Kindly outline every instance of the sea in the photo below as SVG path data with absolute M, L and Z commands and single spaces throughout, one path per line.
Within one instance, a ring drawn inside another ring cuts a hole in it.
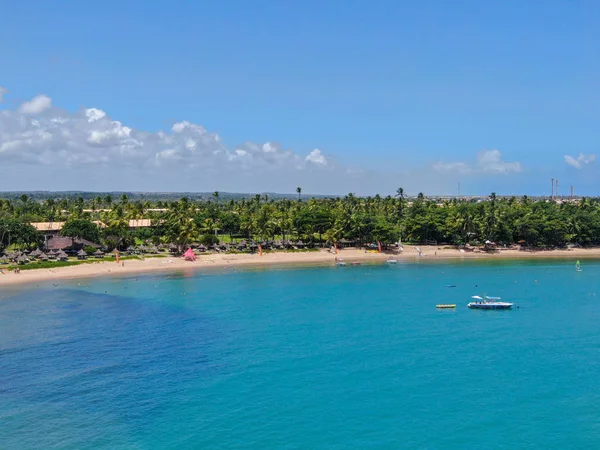
M 0 293 L 0 449 L 600 449 L 600 261 L 584 261 L 581 272 L 575 272 L 575 260 L 495 261 L 422 262 L 334 267 L 261 268 L 179 272 L 134 277 L 75 280 L 4 289 Z M 511 311 L 470 310 L 466 306 L 471 296 L 488 294 L 516 304 Z M 439 303 L 456 304 L 456 309 L 435 309 Z

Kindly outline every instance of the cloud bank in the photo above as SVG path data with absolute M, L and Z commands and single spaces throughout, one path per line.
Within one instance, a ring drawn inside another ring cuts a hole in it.
M 285 148 L 273 141 L 259 143 L 247 142 L 234 146 L 226 146 L 220 136 L 195 123 L 184 120 L 174 123 L 169 129 L 153 132 L 137 129 L 112 118 L 107 112 L 97 108 L 85 108 L 72 112 L 58 108 L 49 96 L 40 94 L 12 109 L 0 108 L 0 190 L 91 190 L 166 191 L 293 192 L 300 185 L 304 192 L 342 195 L 351 192 L 361 195 L 394 193 L 399 186 L 412 195 L 421 192 L 436 194 L 454 193 L 457 175 L 465 183 L 470 179 L 481 185 L 481 175 L 485 175 L 486 190 L 496 184 L 495 177 L 523 172 L 521 162 L 504 160 L 499 150 L 485 150 L 478 153 L 472 161 L 439 162 L 418 167 L 398 167 L 397 161 L 373 160 L 380 169 L 371 170 L 367 167 L 346 167 L 322 149 L 314 148 L 301 152 Z M 566 163 L 579 168 L 595 159 L 593 155 L 574 157 L 565 156 Z M 0 86 L 0 102 L 9 91 Z
M 37 95 L 14 110 L 0 110 L 0 167 L 19 167 L 27 172 L 31 171 L 44 180 L 50 191 L 66 177 L 105 181 L 104 190 L 110 189 L 109 183 L 124 185 L 123 180 L 135 177 L 137 181 L 129 183 L 129 190 L 141 185 L 140 189 L 150 190 L 154 185 L 148 180 L 154 180 L 155 190 L 194 190 L 216 188 L 227 189 L 225 180 L 231 181 L 232 189 L 240 189 L 249 178 L 278 180 L 280 189 L 282 180 L 291 185 L 285 190 L 294 191 L 297 182 L 310 183 L 312 179 L 327 178 L 336 168 L 334 160 L 316 147 L 305 155 L 283 148 L 275 142 L 257 143 L 247 142 L 232 148 L 226 148 L 218 134 L 208 132 L 203 126 L 186 121 L 177 122 L 168 131 L 148 132 L 132 128 L 110 117 L 105 111 L 95 108 L 82 109 L 72 113 L 54 107 L 51 98 L 45 95 Z M 0 98 L 8 90 L 0 88 Z M 263 182 L 265 190 L 270 187 L 269 182 Z M 52 179 L 52 173 L 61 175 Z M 0 187 L 9 190 L 11 185 Z
M 587 155 L 580 153 L 577 158 L 569 155 L 565 155 L 564 158 L 565 163 L 577 169 L 582 169 L 586 165 L 593 163 L 596 159 L 596 154 L 591 154 Z

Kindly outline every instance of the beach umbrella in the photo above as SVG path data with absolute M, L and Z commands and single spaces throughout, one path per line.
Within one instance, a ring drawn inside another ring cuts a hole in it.
M 41 261 L 45 261 L 48 260 L 48 256 L 44 253 L 42 251 L 38 257 L 38 259 L 43 260 Z
M 43 253 L 38 249 L 35 250 L 30 253 L 30 256 L 34 257 L 38 257 Z

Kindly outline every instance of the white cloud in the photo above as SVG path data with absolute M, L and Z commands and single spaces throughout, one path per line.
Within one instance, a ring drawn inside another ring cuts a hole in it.
M 518 162 L 506 162 L 502 160 L 501 153 L 499 150 L 485 150 L 477 154 L 477 165 L 478 169 L 486 173 L 503 174 L 522 172 L 522 165 Z
M 29 101 L 25 102 L 19 107 L 19 111 L 23 114 L 35 115 L 40 113 L 50 108 L 52 104 L 51 98 L 45 95 L 41 94 L 41 95 L 36 96 Z
M 1 86 L 0 87 L 0 102 L 4 101 L 3 100 L 3 96 L 9 91 L 7 89 Z
M 262 148 L 265 153 L 272 153 L 277 151 L 278 150 L 276 146 L 269 142 L 268 142 L 264 144 L 263 144 Z
M 94 122 L 98 120 L 100 120 L 106 116 L 105 112 L 99 109 L 94 108 L 90 108 L 85 110 L 85 114 L 88 118 L 88 122 Z
M 330 183 L 319 168 L 326 166 L 332 166 L 332 162 L 317 148 L 305 156 L 272 142 L 258 144 L 250 142 L 231 148 L 225 146 L 218 135 L 207 131 L 203 126 L 186 121 L 175 122 L 169 131 L 149 132 L 131 127 L 111 118 L 102 109 L 90 108 L 71 113 L 54 107 L 49 97 L 40 95 L 12 110 L 0 110 L 0 167 L 27 165 L 26 172 L 46 189 L 56 189 L 64 178 L 84 184 L 78 188 L 85 188 L 95 179 L 102 189 L 116 188 L 115 183 L 127 183 L 130 189 L 153 189 L 168 190 L 199 189 L 198 183 L 203 183 L 206 189 L 234 189 L 237 183 L 264 189 L 280 190 L 290 182 L 295 188 L 304 178 L 304 189 L 322 179 Z M 7 177 L 0 181 L 0 188 L 34 188 L 31 184 L 20 186 L 16 174 L 11 184 Z M 69 175 L 59 179 L 54 175 L 66 171 Z
M 467 163 L 461 162 L 455 162 L 449 163 L 439 162 L 432 165 L 433 169 L 440 172 L 454 172 L 464 174 L 471 172 L 471 169 Z
M 319 149 L 314 149 L 306 156 L 305 161 L 310 162 L 317 165 L 325 166 L 329 163 L 327 159 L 322 153 Z
M 592 163 L 596 160 L 596 154 L 591 154 L 587 155 L 580 153 L 577 158 L 572 157 L 574 156 L 566 155 L 564 157 L 565 163 L 575 168 L 580 169 L 585 165 Z
M 500 150 L 485 150 L 477 153 L 475 165 L 473 166 L 465 162 L 452 162 L 448 163 L 440 161 L 432 165 L 433 169 L 439 172 L 453 172 L 461 174 L 475 173 L 498 174 L 518 173 L 522 171 L 522 165 L 518 162 L 506 162 L 502 160 L 502 156 Z

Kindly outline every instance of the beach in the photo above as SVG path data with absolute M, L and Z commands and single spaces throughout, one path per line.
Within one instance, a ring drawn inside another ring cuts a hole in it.
M 312 252 L 267 252 L 262 255 L 256 254 L 206 254 L 198 256 L 196 261 L 186 261 L 180 257 L 148 258 L 141 260 L 134 259 L 124 261 L 124 266 L 120 263 L 100 261 L 65 267 L 23 270 L 19 273 L 9 272 L 4 268 L 4 275 L 0 274 L 0 286 L 40 283 L 68 279 L 131 275 L 149 273 L 231 267 L 302 265 L 334 265 L 336 257 L 343 260 L 349 265 L 353 263 L 384 263 L 390 256 L 400 262 L 469 259 L 493 260 L 497 259 L 578 258 L 600 258 L 600 248 L 533 251 L 527 251 L 511 249 L 503 249 L 492 253 L 477 251 L 462 252 L 454 248 L 431 246 L 412 246 L 406 245 L 403 252 L 377 252 L 354 249 L 342 249 L 337 255 L 327 250 Z M 418 248 L 423 253 L 419 256 Z

